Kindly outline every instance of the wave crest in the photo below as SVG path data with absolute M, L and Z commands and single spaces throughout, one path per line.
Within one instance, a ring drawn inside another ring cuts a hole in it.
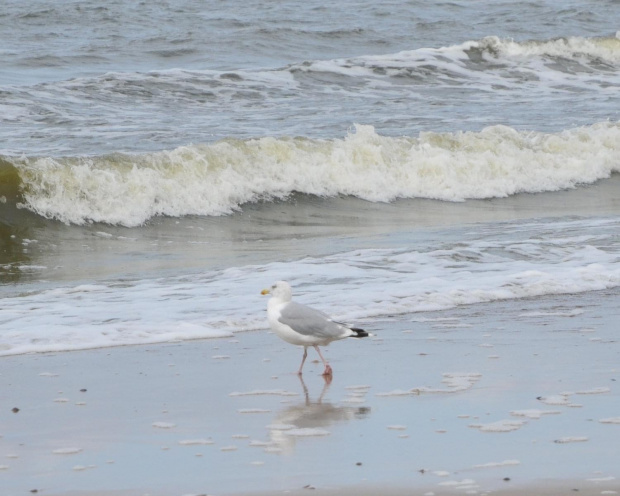
M 323 197 L 349 195 L 375 202 L 389 202 L 399 198 L 428 198 L 447 201 L 503 197 L 522 192 L 556 191 L 595 181 L 620 171 L 617 157 L 620 150 L 620 124 L 600 123 L 592 126 L 550 134 L 518 131 L 507 126 L 493 126 L 478 132 L 439 133 L 425 132 L 416 137 L 386 137 L 377 134 L 372 126 L 359 125 L 343 139 L 267 138 L 247 140 L 228 139 L 216 143 L 186 146 L 169 151 L 137 155 L 115 154 L 96 157 L 11 159 L 21 179 L 22 205 L 42 216 L 76 224 L 100 222 L 131 227 L 143 224 L 154 216 L 223 215 L 239 209 L 244 203 L 285 198 L 295 192 Z
M 536 57 L 560 57 L 578 60 L 582 58 L 614 65 L 620 63 L 620 40 L 619 36 L 609 37 L 595 37 L 591 38 L 579 37 L 569 37 L 538 41 L 531 41 L 519 42 L 501 39 L 495 36 L 490 36 L 475 42 L 469 42 L 462 46 L 469 48 L 476 48 L 491 55 L 495 58 Z

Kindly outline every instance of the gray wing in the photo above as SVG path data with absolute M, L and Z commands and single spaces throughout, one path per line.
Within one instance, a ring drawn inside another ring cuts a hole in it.
M 301 304 L 294 302 L 290 302 L 282 309 L 279 321 L 284 324 L 287 325 L 300 334 L 308 336 L 315 336 L 335 339 L 346 334 L 346 328 L 332 321 L 330 317 L 324 313 Z

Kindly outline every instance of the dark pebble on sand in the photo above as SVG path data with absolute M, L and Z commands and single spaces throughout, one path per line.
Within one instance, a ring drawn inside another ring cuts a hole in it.
M 15 407 L 13 409 L 12 407 L 12 411 L 13 413 L 17 413 L 21 410 L 19 408 Z

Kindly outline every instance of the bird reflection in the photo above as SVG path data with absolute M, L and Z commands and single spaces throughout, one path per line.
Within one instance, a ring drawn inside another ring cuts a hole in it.
M 332 380 L 331 376 L 323 376 L 324 384 L 321 392 L 317 400 L 311 400 L 309 391 L 302 377 L 299 376 L 304 395 L 304 402 L 289 406 L 278 412 L 270 426 L 270 443 L 265 451 L 289 454 L 293 452 L 298 439 L 312 437 L 316 438 L 330 434 L 326 427 L 339 422 L 346 422 L 356 419 L 362 419 L 369 415 L 370 411 L 369 407 L 336 406 L 330 402 L 323 400 L 329 389 Z

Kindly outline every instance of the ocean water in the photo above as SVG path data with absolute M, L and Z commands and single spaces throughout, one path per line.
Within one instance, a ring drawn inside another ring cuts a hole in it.
M 216 337 L 266 329 L 265 305 L 259 290 L 282 278 L 291 281 L 299 300 L 372 329 L 374 320 L 414 313 L 420 323 L 429 311 L 481 302 L 598 290 L 620 286 L 620 6 L 613 0 L 595 2 L 413 1 L 367 2 L 211 2 L 164 0 L 145 2 L 7 1 L 0 6 L 0 241 L 0 355 L 68 350 Z

